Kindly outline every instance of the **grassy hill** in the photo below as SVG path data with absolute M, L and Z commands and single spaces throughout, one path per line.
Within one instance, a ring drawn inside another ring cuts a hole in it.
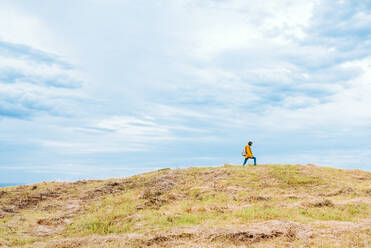
M 220 167 L 212 167 L 180 169 L 165 169 L 126 178 L 118 178 L 106 180 L 86 180 L 74 182 L 51 182 L 0 189 L 0 247 L 176 247 L 371 247 L 371 173 L 358 170 L 345 170 L 309 165 L 260 165 L 256 167 L 243 168 L 239 166 L 224 165 Z

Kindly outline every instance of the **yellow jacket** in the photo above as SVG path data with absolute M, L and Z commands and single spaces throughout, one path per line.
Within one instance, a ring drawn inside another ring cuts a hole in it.
M 252 158 L 253 156 L 250 146 L 246 145 L 245 148 L 246 154 L 245 158 Z

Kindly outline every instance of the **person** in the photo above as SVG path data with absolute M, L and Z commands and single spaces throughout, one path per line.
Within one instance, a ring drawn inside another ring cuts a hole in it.
M 245 158 L 243 165 L 244 167 L 245 165 L 248 160 L 248 159 L 252 159 L 254 160 L 254 164 L 256 167 L 256 159 L 253 155 L 252 150 L 251 152 L 251 147 L 253 143 L 254 142 L 250 141 L 249 140 L 248 145 L 247 144 L 244 148 L 244 150 L 243 154 Z

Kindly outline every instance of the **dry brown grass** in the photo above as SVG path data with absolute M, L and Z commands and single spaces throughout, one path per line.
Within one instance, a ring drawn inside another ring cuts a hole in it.
M 208 167 L 171 170 L 167 169 L 146 173 L 128 178 L 120 178 L 105 180 L 87 180 L 70 183 L 62 182 L 53 182 L 0 189 L 0 247 L 227 247 L 371 247 L 371 173 L 358 170 L 343 170 L 311 165 L 263 165 L 255 167 L 243 168 L 239 166 L 226 165 L 212 168 Z

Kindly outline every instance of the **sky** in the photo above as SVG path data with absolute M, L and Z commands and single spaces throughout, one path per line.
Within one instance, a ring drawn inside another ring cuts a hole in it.
M 87 179 L 121 177 L 163 168 L 180 168 L 192 166 L 217 166 L 225 163 L 242 164 L 242 147 L 251 139 L 254 143 L 252 150 L 259 164 L 314 164 L 339 168 L 371 170 L 371 1 L 281 0 L 252 1 L 248 0 L 78 0 L 51 1 L 47 0 L 0 0 L 0 183 L 30 183 L 42 181 Z

